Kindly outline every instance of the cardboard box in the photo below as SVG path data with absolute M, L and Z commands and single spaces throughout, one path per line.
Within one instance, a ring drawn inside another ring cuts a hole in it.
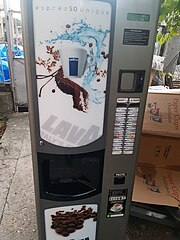
M 133 201 L 137 202 L 150 204 L 163 205 L 175 207 L 179 207 L 180 201 L 180 185 L 179 187 L 180 179 L 180 172 L 167 170 L 162 168 L 154 168 L 146 167 L 140 166 L 142 167 L 138 167 L 135 180 L 133 195 Z
M 161 167 L 177 169 L 180 171 L 180 138 L 165 137 L 147 134 L 142 134 L 140 143 L 140 147 L 138 157 L 138 164 L 146 164 L 147 166 L 156 167 Z
M 143 128 L 143 132 L 146 133 L 157 135 L 168 136 L 176 137 L 180 137 L 180 89 L 166 89 L 168 90 L 159 91 L 153 90 L 149 90 L 147 98 L 145 113 L 144 118 Z
M 180 150 L 180 139 L 176 138 L 165 137 L 143 134 L 141 139 L 139 155 L 138 160 L 138 164 L 135 178 L 133 194 L 133 201 L 137 202 L 150 204 L 163 205 L 175 207 L 180 207 Z

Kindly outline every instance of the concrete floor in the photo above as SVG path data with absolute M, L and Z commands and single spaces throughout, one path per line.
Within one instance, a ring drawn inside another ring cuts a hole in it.
M 12 114 L 9 119 L 7 124 L 7 128 L 0 142 L 0 240 L 38 240 L 35 211 L 34 194 L 31 157 L 30 130 L 29 132 L 28 113 L 18 113 L 16 114 Z M 176 232 L 170 228 L 159 224 L 155 224 L 131 217 L 129 223 L 126 240 L 176 240 Z

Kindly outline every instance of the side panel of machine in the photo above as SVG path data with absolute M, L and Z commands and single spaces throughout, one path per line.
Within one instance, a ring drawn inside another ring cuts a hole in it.
M 108 109 L 107 136 L 106 140 L 104 170 L 100 220 L 99 239 L 106 239 L 121 240 L 125 238 L 126 228 L 127 225 L 133 186 L 136 162 L 141 131 L 144 111 L 149 81 L 149 77 L 154 46 L 160 1 L 152 0 L 128 0 L 124 1 L 117 1 L 115 33 L 113 48 L 113 54 L 109 104 Z

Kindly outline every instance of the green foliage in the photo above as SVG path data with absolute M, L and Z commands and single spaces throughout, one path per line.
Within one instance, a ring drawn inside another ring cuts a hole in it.
M 179 35 L 180 21 L 180 0 L 162 0 L 160 13 L 159 20 L 159 26 L 164 20 L 166 24 L 166 32 L 164 33 L 158 33 L 156 39 L 160 44 L 161 45 L 165 43 L 166 41 L 170 40 L 174 37 Z

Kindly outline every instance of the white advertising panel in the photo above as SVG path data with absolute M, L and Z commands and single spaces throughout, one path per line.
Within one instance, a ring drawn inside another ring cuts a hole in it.
M 106 2 L 97 1 L 63 0 L 33 0 L 33 7 L 34 32 L 35 44 L 36 68 L 36 74 L 40 127 L 40 135 L 42 139 L 54 145 L 65 147 L 80 147 L 91 143 L 100 138 L 103 134 L 105 103 L 108 67 L 111 15 L 111 5 Z

